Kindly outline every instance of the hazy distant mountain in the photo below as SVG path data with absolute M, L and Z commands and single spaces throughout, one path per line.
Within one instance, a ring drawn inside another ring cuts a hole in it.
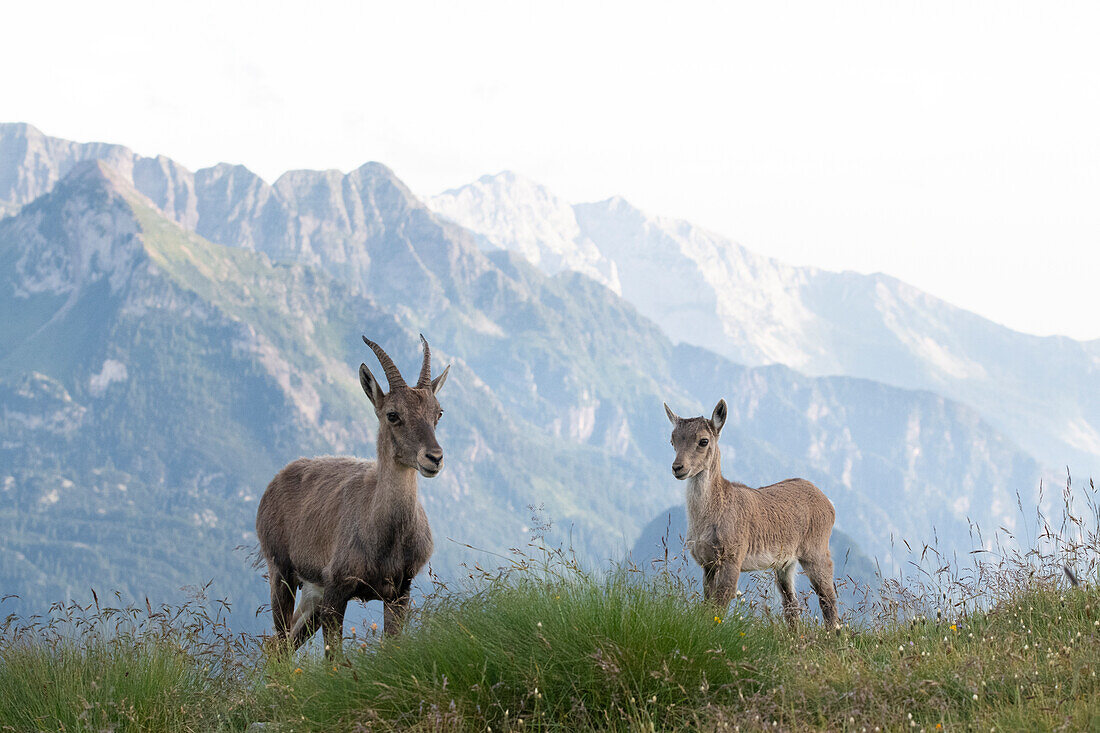
M 503 248 L 517 253 L 549 274 L 570 270 L 584 274 L 621 295 L 621 288 L 615 263 L 604 256 L 593 243 L 582 235 L 572 206 L 543 187 L 510 172 L 504 172 L 495 176 L 484 176 L 475 183 L 431 197 L 424 202 L 433 210 L 473 231 L 486 235 L 484 241 L 487 248 Z
M 527 253 L 566 249 L 562 241 L 573 241 L 617 272 L 622 295 L 675 340 L 705 346 L 743 364 L 781 363 L 811 375 L 841 374 L 868 378 L 899 386 L 932 390 L 975 407 L 987 419 L 1051 469 L 1062 471 L 1067 464 L 1082 475 L 1100 471 L 1100 362 L 1097 346 L 1062 337 L 1037 337 L 1018 333 L 937 299 L 891 277 L 795 267 L 752 253 L 734 242 L 683 221 L 647 215 L 619 198 L 574 206 L 569 217 L 562 202 L 543 188 L 507 172 L 429 199 L 429 204 L 451 219 L 483 235 L 496 246 L 519 252 L 538 265 L 542 260 Z M 536 203 L 555 200 L 551 217 Z
M 1039 467 L 967 408 L 927 392 L 907 391 L 862 379 L 805 377 L 782 367 L 747 369 L 706 350 L 674 343 L 616 293 L 577 273 L 548 276 L 509 251 L 482 252 L 478 236 L 431 213 L 386 167 L 371 163 L 349 174 L 295 172 L 271 187 L 240 168 L 224 166 L 193 173 L 165 161 L 185 195 L 156 199 L 137 188 L 138 180 L 104 162 L 43 163 L 33 188 L 22 156 L 0 168 L 28 192 L 68 165 L 63 177 L 32 201 L 8 199 L 16 214 L 0 220 L 0 514 L 0 585 L 41 607 L 90 585 L 157 597 L 185 584 L 216 579 L 215 593 L 231 592 L 243 608 L 263 600 L 266 586 L 235 546 L 249 544 L 258 495 L 278 466 L 300 455 L 334 452 L 371 456 L 375 420 L 357 384 L 356 365 L 368 357 L 358 335 L 374 334 L 407 370 L 419 364 L 416 331 L 428 334 L 438 363 L 456 363 L 444 394 L 440 439 L 448 454 L 447 470 L 420 488 L 437 537 L 436 571 L 453 575 L 462 559 L 482 559 L 448 538 L 498 552 L 525 542 L 530 504 L 543 506 L 559 530 L 593 564 L 622 554 L 652 517 L 683 491 L 670 475 L 665 399 L 683 414 L 709 413 L 719 394 L 730 400 L 731 416 L 721 439 L 726 474 L 757 485 L 800 474 L 820 484 L 838 507 L 839 527 L 888 564 L 891 535 L 930 538 L 933 522 L 946 542 L 964 542 L 970 517 L 988 527 L 1010 520 L 1011 497 L 1034 490 Z M 69 147 L 39 140 L 35 160 L 59 148 L 67 162 L 102 149 L 131 162 L 116 146 Z M 242 240 L 215 244 L 187 228 L 185 221 L 206 232 Z

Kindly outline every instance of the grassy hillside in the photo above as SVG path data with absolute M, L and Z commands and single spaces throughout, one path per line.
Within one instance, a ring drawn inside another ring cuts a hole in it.
M 0 726 L 5 730 L 245 730 L 254 721 L 268 722 L 267 730 L 416 730 L 743 729 L 793 730 L 956 729 L 1039 730 L 1100 728 L 1100 590 L 1034 586 L 987 612 L 835 634 L 809 623 L 793 633 L 776 620 L 733 612 L 724 617 L 665 586 L 620 577 L 604 583 L 580 576 L 564 579 L 505 583 L 481 594 L 437 600 L 406 637 L 379 644 L 376 631 L 356 628 L 345 658 L 332 665 L 316 654 L 250 668 L 258 652 L 250 640 L 213 635 L 209 618 L 162 613 L 135 632 L 112 638 L 85 630 L 79 642 L 50 633 L 17 634 L 8 626 L 0 656 Z M 118 618 L 104 608 L 93 617 L 101 627 Z
M 695 581 L 672 573 L 644 574 L 626 568 L 598 576 L 582 571 L 568 554 L 537 541 L 493 567 L 470 566 L 464 587 L 437 586 L 403 637 L 382 641 L 376 628 L 347 628 L 343 656 L 329 662 L 315 648 L 291 657 L 266 651 L 263 639 L 229 632 L 219 605 L 194 603 L 181 608 L 114 608 L 98 597 L 91 606 L 56 608 L 49 619 L 7 619 L 0 628 L 0 730 L 326 731 L 331 730 L 854 730 L 1100 730 L 1100 546 L 1094 490 L 1088 490 L 1083 518 L 1076 516 L 1068 493 L 1060 521 L 1042 521 L 1043 532 L 1026 548 L 997 544 L 963 562 L 939 564 L 865 591 L 864 621 L 833 632 L 807 617 L 794 631 L 783 624 L 766 599 L 750 592 L 724 611 L 702 604 Z

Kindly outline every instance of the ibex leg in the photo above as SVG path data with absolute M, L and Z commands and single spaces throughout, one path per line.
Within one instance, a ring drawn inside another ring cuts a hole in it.
M 320 604 L 316 604 L 308 613 L 298 618 L 294 625 L 291 637 L 293 648 L 296 650 L 308 641 L 317 631 L 320 626 L 322 615 Z
M 799 614 L 799 605 L 797 596 L 795 592 L 795 566 L 793 562 L 785 567 L 776 569 L 776 575 L 777 585 L 782 599 L 784 618 L 791 627 L 795 627 Z
M 319 610 L 321 618 L 324 639 L 326 659 L 332 659 L 343 654 L 342 638 L 342 631 L 344 618 L 348 601 L 347 596 L 334 595 L 324 600 Z
M 395 599 L 384 601 L 384 634 L 388 636 L 395 636 L 401 633 L 411 602 L 410 592 L 411 588 L 411 578 L 404 580 L 397 589 Z
M 280 641 L 286 640 L 294 602 L 293 572 L 286 568 L 280 568 L 269 560 L 268 565 L 270 587 L 271 609 L 276 638 Z
M 826 626 L 831 629 L 839 629 L 839 620 L 837 606 L 837 596 L 833 576 L 833 564 L 830 556 L 827 554 L 822 557 L 811 561 L 805 560 L 800 561 L 803 569 L 818 597 L 823 618 Z
M 714 588 L 711 600 L 723 613 L 727 610 L 731 601 L 736 598 L 740 571 L 740 563 L 726 562 L 718 565 L 713 583 Z
M 295 610 L 291 625 L 290 636 L 296 636 L 299 630 L 304 626 L 308 619 L 316 613 L 323 597 L 323 587 L 305 580 L 302 584 L 297 610 Z
M 703 590 L 704 602 L 712 603 L 715 596 L 715 583 L 717 567 L 714 565 L 703 566 L 704 575 L 703 584 Z

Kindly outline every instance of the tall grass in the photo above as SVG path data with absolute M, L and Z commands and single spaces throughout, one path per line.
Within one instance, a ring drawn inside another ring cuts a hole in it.
M 775 615 L 768 582 L 757 583 L 725 614 L 703 606 L 691 582 L 670 572 L 585 572 L 566 553 L 535 542 L 493 569 L 470 568 L 470 585 L 455 589 L 441 585 L 417 610 L 405 635 L 384 641 L 375 629 L 348 629 L 344 653 L 335 664 L 308 650 L 293 657 L 265 656 L 259 639 L 232 635 L 215 607 L 199 601 L 174 609 L 58 605 L 45 619 L 9 619 L 0 626 L 0 730 L 100 730 L 243 731 L 259 720 L 267 731 L 374 730 L 927 730 L 1100 730 L 1100 519 L 1094 485 L 1073 489 L 1068 481 L 1058 506 L 1043 504 L 1018 525 L 1023 541 L 1003 530 L 988 538 L 975 528 L 975 552 L 947 558 L 935 545 L 915 545 L 901 572 L 866 587 L 848 618 L 857 621 L 836 634 L 807 619 L 793 632 Z
M 937 619 L 917 618 L 906 624 L 847 634 L 838 639 L 814 629 L 789 637 L 776 686 L 719 712 L 709 721 L 718 728 L 725 724 L 745 730 L 980 730 L 985 731 L 1100 730 L 1100 612 L 1100 591 L 1094 586 L 1079 589 L 1023 588 L 1013 601 L 966 617 Z
M 10 615 L 0 626 L 0 730 L 131 731 L 204 731 L 240 728 L 251 713 L 247 691 L 242 686 L 246 660 L 257 657 L 250 639 L 230 633 L 218 612 L 199 599 L 174 607 L 102 606 L 94 591 L 92 604 L 55 604 L 47 616 L 23 620 Z
M 564 577 L 510 573 L 469 595 L 448 595 L 431 601 L 417 628 L 402 638 L 353 650 L 340 665 L 314 664 L 268 670 L 274 681 L 267 703 L 272 711 L 293 712 L 305 730 L 349 729 L 355 722 L 369 721 L 396 729 L 467 730 L 629 728 L 650 723 L 663 730 L 692 722 L 707 705 L 732 702 L 761 688 L 768 678 L 768 666 L 759 662 L 777 655 L 776 637 L 748 621 L 689 602 L 671 582 L 616 573 L 602 580 L 574 568 Z

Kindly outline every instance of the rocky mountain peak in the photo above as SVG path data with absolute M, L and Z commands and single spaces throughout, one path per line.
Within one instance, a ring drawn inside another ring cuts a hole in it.
M 0 239 L 14 263 L 14 293 L 26 297 L 41 293 L 74 295 L 85 286 L 106 278 L 113 292 L 118 290 L 127 279 L 134 263 L 142 254 L 141 229 L 132 206 L 153 206 L 149 200 L 134 189 L 123 174 L 101 159 L 77 162 L 52 190 L 0 224 Z
M 128 178 L 133 166 L 134 153 L 123 146 L 100 143 L 81 144 L 47 136 L 31 125 L 24 123 L 0 123 L 0 215 L 12 212 L 47 192 L 79 162 L 90 159 L 103 159 Z
M 103 188 L 118 194 L 128 190 L 136 193 L 131 185 L 120 173 L 117 169 L 103 160 L 97 159 L 82 161 L 74 165 L 59 183 L 58 189 L 70 189 L 75 186 L 87 186 L 95 188 Z
M 617 293 L 621 292 L 618 272 L 614 263 L 607 260 L 582 233 L 571 204 L 550 192 L 546 187 L 508 170 L 484 177 L 471 184 L 444 192 L 427 200 L 429 207 L 442 216 L 483 236 L 486 248 L 514 251 L 544 271 L 553 274 L 565 270 L 577 271 L 599 282 Z

